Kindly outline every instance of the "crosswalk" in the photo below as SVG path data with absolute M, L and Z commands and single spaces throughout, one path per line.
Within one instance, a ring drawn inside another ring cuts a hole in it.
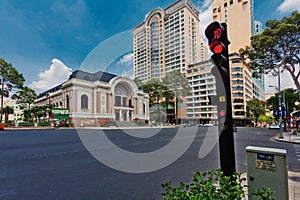
M 300 145 L 296 144 L 292 145 L 294 146 L 297 159 L 298 162 L 300 162 Z

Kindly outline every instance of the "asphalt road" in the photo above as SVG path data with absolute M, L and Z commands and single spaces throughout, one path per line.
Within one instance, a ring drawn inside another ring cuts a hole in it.
M 193 142 L 180 158 L 163 168 L 152 172 L 141 173 L 129 173 L 116 170 L 104 164 L 95 158 L 96 154 L 92 155 L 83 144 L 76 130 L 72 129 L 62 130 L 10 131 L 0 132 L 0 199 L 41 199 L 45 200 L 49 199 L 114 199 L 160 199 L 160 194 L 164 191 L 161 184 L 167 181 L 177 184 L 181 181 L 188 182 L 192 180 L 193 172 L 219 168 L 219 160 L 218 145 L 204 145 L 208 144 L 214 144 L 214 138 L 207 134 L 207 128 L 199 128 L 194 138 L 195 128 L 188 127 L 184 129 L 185 136 L 176 138 L 177 129 L 172 128 L 164 129 L 154 129 L 128 130 L 124 132 L 117 130 L 106 130 L 105 134 L 113 144 L 127 152 L 132 152 L 145 158 L 149 152 L 157 152 L 164 147 L 174 145 L 171 141 L 180 141 L 180 145 L 173 149 L 171 153 L 161 154 L 161 163 L 173 157 L 176 151 L 191 138 Z M 283 148 L 287 149 L 289 170 L 300 171 L 300 163 L 296 155 L 299 145 L 276 142 L 269 139 L 277 132 L 261 128 L 239 128 L 235 136 L 236 162 L 237 172 L 246 172 L 246 164 L 245 147 L 250 145 Z M 113 153 L 112 148 L 102 140 L 99 142 L 92 137 L 85 141 L 91 144 L 98 144 L 96 153 L 108 155 L 118 164 L 123 167 L 135 165 L 134 158 L 127 160 L 126 156 L 119 156 Z M 157 164 L 150 159 L 137 164 L 136 172 L 145 166 L 150 169 Z M 96 135 L 103 134 L 96 130 L 89 130 L 87 134 Z M 145 139 L 148 133 L 153 135 L 153 130 L 158 134 Z M 137 136 L 141 138 L 130 137 L 128 134 Z M 200 153 L 203 158 L 198 158 Z

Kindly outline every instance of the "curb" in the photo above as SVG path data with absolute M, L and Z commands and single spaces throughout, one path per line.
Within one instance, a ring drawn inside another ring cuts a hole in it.
M 22 128 L 18 127 L 14 128 L 6 128 L 8 127 L 5 128 L 1 131 L 19 131 L 34 130 L 54 130 L 57 128 L 53 127 L 26 127 Z
M 294 139 L 292 142 L 292 140 L 288 140 L 283 138 L 284 139 L 279 138 L 279 134 L 276 135 L 271 138 L 271 139 L 275 140 L 279 142 L 283 142 L 296 144 L 300 144 L 300 142 L 300 139 Z M 298 142 L 297 140 L 298 140 L 299 140 Z

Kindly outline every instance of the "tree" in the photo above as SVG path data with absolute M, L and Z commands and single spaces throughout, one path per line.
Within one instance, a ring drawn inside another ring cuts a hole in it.
M 265 114 L 265 110 L 264 106 L 263 106 L 261 101 L 257 99 L 253 99 L 249 101 L 248 100 L 246 109 L 247 111 L 247 115 L 252 119 L 250 120 L 254 120 L 255 124 L 256 127 L 257 125 L 257 124 L 259 117 Z
M 27 107 L 30 111 L 30 106 L 34 101 L 37 97 L 37 93 L 36 95 L 35 89 L 34 91 L 33 89 L 26 86 L 22 90 L 18 92 L 17 98 L 17 102 L 21 104 L 25 104 L 26 107 L 28 104 L 28 107 Z
M 258 121 L 263 122 L 265 122 L 267 124 L 271 124 L 273 122 L 274 118 L 275 117 L 263 115 L 259 117 L 258 120 Z
M 298 100 L 298 95 L 296 90 L 292 88 L 289 88 L 282 91 L 281 90 L 282 95 L 284 98 L 282 102 L 286 104 L 285 106 L 288 108 L 289 113 L 293 112 L 294 108 L 296 108 L 295 102 Z M 272 110 L 276 109 L 276 107 L 279 103 L 278 98 L 278 93 L 276 93 L 275 96 L 270 97 L 266 102 L 267 102 L 267 104 L 270 108 Z
M 157 122 L 162 122 L 164 119 L 166 115 L 165 114 L 161 108 L 161 104 L 162 105 L 166 108 L 169 103 L 170 105 L 170 101 L 174 99 L 174 93 L 171 91 L 165 86 L 157 79 L 153 79 L 149 81 L 143 84 L 142 83 L 142 87 L 143 91 L 149 94 L 149 105 L 151 106 L 155 106 L 154 109 L 157 110 L 155 120 Z
M 22 74 L 17 71 L 17 69 L 12 66 L 12 64 L 6 62 L 4 59 L 0 58 L 0 67 L 1 87 L 0 93 L 1 99 L 1 108 L 3 108 L 3 101 L 4 97 L 9 97 L 9 93 L 15 88 L 16 89 L 21 89 L 25 80 Z M 2 123 L 2 120 L 3 111 L 2 109 L 0 119 Z
M 9 119 L 9 114 L 13 114 L 14 113 L 14 109 L 12 107 L 8 106 L 7 106 L 2 109 L 2 113 L 6 114 L 5 115 L 5 123 L 7 123 Z
M 184 97 L 186 97 L 190 92 L 190 86 L 187 79 L 179 70 L 174 70 L 176 71 L 172 71 L 166 74 L 165 78 L 163 80 L 163 84 L 168 88 L 175 93 L 175 98 L 176 107 L 175 105 L 176 120 L 176 124 L 178 124 L 178 104 L 182 102 Z
M 239 51 L 242 59 L 250 64 L 255 73 L 257 72 L 262 73 L 270 73 L 274 76 L 278 75 L 280 72 L 285 70 L 289 72 L 296 87 L 299 93 L 300 91 L 300 84 L 298 79 L 300 76 L 300 72 L 299 67 L 300 59 L 299 55 L 300 51 L 300 12 L 293 12 L 290 17 L 285 17 L 281 20 L 268 20 L 266 23 L 266 29 L 260 34 L 256 35 L 251 38 L 251 43 L 252 47 L 247 47 Z
M 157 79 L 153 79 L 149 81 L 143 84 L 142 83 L 142 87 L 143 91 L 149 94 L 149 102 L 150 106 L 154 105 L 155 104 L 159 104 L 165 102 L 163 103 L 167 104 L 171 101 L 170 100 L 174 98 L 174 94 L 173 92 L 169 90 L 169 88 L 164 85 Z
M 178 70 L 174 70 L 176 71 L 172 71 L 166 74 L 165 78 L 163 78 L 163 84 L 170 89 L 170 90 L 175 92 L 177 98 L 181 100 L 182 100 L 182 98 L 186 96 L 190 93 L 190 89 L 191 89 L 187 79 L 184 74 L 183 74 Z
M 139 88 L 142 84 L 142 81 L 137 77 L 136 76 L 133 80 L 137 85 Z

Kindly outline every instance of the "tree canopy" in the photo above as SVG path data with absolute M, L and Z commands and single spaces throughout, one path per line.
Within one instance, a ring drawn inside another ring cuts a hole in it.
M 186 78 L 179 70 L 175 70 L 166 74 L 165 78 L 163 80 L 163 84 L 167 87 L 172 91 L 174 91 L 177 100 L 182 101 L 182 98 L 186 96 L 190 93 L 190 86 L 187 79 Z
M 257 126 L 257 124 L 259 117 L 265 114 L 265 110 L 264 106 L 263 106 L 261 101 L 257 99 L 253 99 L 247 102 L 247 104 L 246 111 L 247 109 L 247 114 L 251 119 L 255 121 L 255 126 Z
M 23 85 L 25 81 L 25 79 L 22 74 L 18 72 L 16 68 L 12 66 L 12 64 L 6 62 L 4 59 L 0 58 L 0 67 L 1 87 L 0 93 L 1 99 L 1 106 L 3 109 L 3 101 L 4 97 L 9 97 L 9 95 L 13 88 L 19 90 L 23 88 Z M 3 110 L 2 112 L 1 110 L 1 115 L 0 120 L 2 121 Z
M 142 87 L 143 91 L 149 94 L 149 102 L 150 106 L 164 102 L 164 104 L 168 104 L 174 97 L 174 93 L 173 92 L 169 90 L 169 88 L 164 85 L 157 79 L 153 79 L 145 83 L 143 83 L 141 87 Z
M 256 72 L 261 73 L 270 73 L 275 76 L 279 73 L 284 70 L 288 71 L 291 76 L 294 83 L 299 93 L 300 91 L 300 85 L 299 80 L 300 72 L 299 68 L 300 58 L 299 56 L 300 52 L 300 12 L 294 12 L 288 17 L 283 17 L 282 20 L 268 20 L 266 23 L 266 28 L 261 34 L 255 35 L 251 38 L 251 47 L 247 47 L 244 49 L 240 49 L 240 54 L 243 60 L 248 60 L 251 67 L 254 71 L 254 77 Z
M 296 107 L 295 103 L 298 99 L 298 95 L 296 90 L 291 88 L 289 88 L 282 91 L 280 92 L 282 93 L 284 98 L 282 103 L 285 103 L 288 108 L 289 113 L 291 113 Z M 267 100 L 267 104 L 271 110 L 274 110 L 279 103 L 278 98 L 278 93 L 276 93 L 275 96 L 271 97 L 268 99 Z
M 18 72 L 16 68 L 12 66 L 12 64 L 6 62 L 4 59 L 0 58 L 0 68 L 1 84 L 4 83 L 2 86 L 0 93 L 0 94 L 6 96 L 4 97 L 9 97 L 9 92 L 11 92 L 13 88 L 20 89 L 22 88 L 25 81 L 25 79 L 22 74 Z
M 21 90 L 20 90 L 16 96 L 17 96 L 16 99 L 17 97 L 17 102 L 21 104 L 25 104 L 28 109 L 30 109 L 30 106 L 34 101 L 37 97 L 37 95 L 35 91 L 34 89 L 33 91 L 33 89 L 26 86 Z

